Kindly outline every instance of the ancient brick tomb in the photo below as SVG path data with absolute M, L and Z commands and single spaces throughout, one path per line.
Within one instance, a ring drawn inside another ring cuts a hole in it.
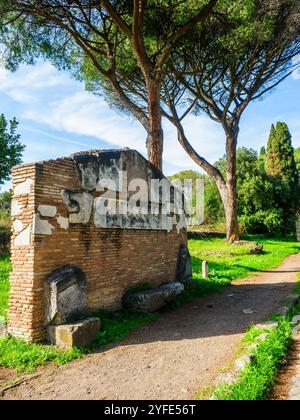
M 149 186 L 153 178 L 160 182 L 166 178 L 136 151 L 126 150 L 83 152 L 70 157 L 36 163 L 15 168 L 13 172 L 13 189 L 12 216 L 13 220 L 11 289 L 8 330 L 10 334 L 31 341 L 43 341 L 48 327 L 78 321 L 100 309 L 120 309 L 125 291 L 142 283 L 148 283 L 155 288 L 170 282 L 179 281 L 182 275 L 186 280 L 191 277 L 190 262 L 182 247 L 186 245 L 186 233 L 183 215 L 174 215 L 172 209 L 168 212 L 162 211 L 161 195 L 139 195 L 139 214 L 127 207 L 143 183 Z M 159 211 L 150 213 L 150 198 Z

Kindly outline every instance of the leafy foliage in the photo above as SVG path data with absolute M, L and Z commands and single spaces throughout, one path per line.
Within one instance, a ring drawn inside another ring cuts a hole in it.
M 272 125 L 267 151 L 263 146 L 259 156 L 254 149 L 241 148 L 237 149 L 237 169 L 238 209 L 239 223 L 250 233 L 290 233 L 295 231 L 295 219 L 299 210 L 299 198 L 300 194 L 298 182 L 298 170 L 290 132 L 286 124 L 279 122 L 276 126 Z M 218 221 L 221 214 L 219 210 L 222 206 L 221 197 L 215 191 L 208 188 L 205 192 L 206 202 L 215 200 L 215 205 L 205 208 L 206 212 L 210 211 L 211 215 L 206 213 L 207 220 L 216 218 Z M 214 164 L 226 177 L 226 158 L 224 157 Z
M 20 140 L 20 136 L 17 132 L 18 123 L 15 118 L 8 122 L 2 113 L 0 116 L 0 185 L 9 179 L 12 167 L 21 163 L 22 154 L 24 150 L 25 146 L 21 144 Z

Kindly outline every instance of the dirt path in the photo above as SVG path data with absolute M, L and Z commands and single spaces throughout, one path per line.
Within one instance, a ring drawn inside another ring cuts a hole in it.
M 221 370 L 234 360 L 236 349 L 245 331 L 250 324 L 263 321 L 280 306 L 285 297 L 293 290 L 296 280 L 296 274 L 300 269 L 300 254 L 287 258 L 280 267 L 247 280 L 236 282 L 223 293 L 207 296 L 176 310 L 162 314 L 158 320 L 133 333 L 125 340 L 117 345 L 105 348 L 101 352 L 90 355 L 65 367 L 56 368 L 52 367 L 45 368 L 42 376 L 5 393 L 3 399 L 184 399 L 193 398 L 196 390 L 212 382 Z M 7 370 L 0 369 L 0 377 L 7 378 Z M 247 315 L 243 313 L 243 309 L 253 309 L 253 314 Z

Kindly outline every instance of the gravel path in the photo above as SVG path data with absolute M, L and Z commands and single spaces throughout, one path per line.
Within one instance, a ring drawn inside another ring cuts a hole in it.
M 236 282 L 221 294 L 216 294 L 196 300 L 192 303 L 173 311 L 161 314 L 158 320 L 131 334 L 120 344 L 104 348 L 100 352 L 88 356 L 79 361 L 75 361 L 67 366 L 56 368 L 52 366 L 43 369 L 41 376 L 4 393 L 2 399 L 169 399 L 173 400 L 193 398 L 196 390 L 212 383 L 221 369 L 229 365 L 234 360 L 237 347 L 246 329 L 253 323 L 265 321 L 281 304 L 294 288 L 296 281 L 296 275 L 300 270 L 300 254 L 287 258 L 283 264 L 275 270 L 268 271 L 246 280 Z M 8 371 L 0 368 L 0 389 L 10 376 Z

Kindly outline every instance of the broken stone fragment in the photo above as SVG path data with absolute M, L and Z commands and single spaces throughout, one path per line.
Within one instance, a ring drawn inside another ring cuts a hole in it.
M 250 252 L 250 254 L 259 255 L 263 253 L 263 245 L 256 243 L 251 247 Z
M 57 219 L 57 223 L 61 226 L 59 227 L 66 230 L 69 228 L 69 219 L 61 216 L 60 215 Z
M 293 324 L 297 324 L 300 323 L 300 315 L 297 315 L 293 317 L 292 322 Z
M 230 373 L 223 373 L 218 376 L 215 382 L 216 386 L 225 385 L 231 385 L 236 382 L 236 376 Z
M 275 315 L 280 316 L 286 316 L 289 312 L 289 307 L 285 306 L 284 306 L 282 307 L 281 307 L 277 310 Z
M 53 225 L 50 224 L 48 220 L 42 219 L 41 219 L 39 214 L 38 213 L 34 215 L 33 222 L 33 233 L 37 235 L 52 235 L 53 232 L 51 232 L 55 229 Z
M 99 318 L 88 318 L 78 322 L 57 326 L 49 326 L 47 330 L 47 334 L 48 340 L 52 345 L 55 345 L 65 349 L 70 349 L 74 347 L 84 347 L 89 345 L 97 338 L 100 331 L 101 326 L 101 322 Z
M 254 309 L 248 308 L 246 310 L 245 308 L 242 312 L 244 313 L 242 314 L 249 315 L 250 315 L 254 313 L 256 311 L 252 310 Z
M 46 217 L 55 217 L 55 216 L 57 212 L 57 208 L 55 206 L 49 205 L 39 205 L 38 208 L 38 212 L 39 212 L 41 216 Z
M 259 324 L 258 323 L 255 327 L 258 329 L 267 330 L 272 330 L 278 327 L 279 323 L 276 321 L 267 321 L 267 322 Z
M 26 195 L 30 194 L 31 188 L 31 187 L 33 184 L 33 180 L 29 178 L 15 186 L 14 191 L 14 195 L 17 196 Z
M 257 337 L 257 341 L 266 341 L 268 339 L 269 335 L 268 333 L 264 333 L 262 334 Z
M 68 265 L 67 265 L 56 270 L 45 278 L 46 317 L 48 324 L 59 325 L 78 320 L 85 317 L 87 313 L 87 293 L 84 273 L 77 267 Z
M 90 193 L 86 192 L 82 192 L 66 190 L 63 190 L 61 194 L 62 194 L 62 199 L 68 210 L 70 214 L 69 217 L 69 222 L 73 224 L 79 223 L 86 224 L 90 222 L 92 211 L 93 205 L 93 201 L 94 201 L 93 197 Z
M 15 237 L 14 242 L 14 246 L 16 247 L 29 246 L 31 243 L 31 232 L 32 228 L 31 225 L 29 225 Z
M 295 326 L 292 331 L 292 335 L 293 339 L 296 339 L 298 336 L 300 329 L 300 324 L 299 324 Z
M 251 364 L 254 356 L 253 354 L 248 354 L 250 355 L 245 355 L 236 360 L 235 365 L 237 371 L 241 371 L 245 369 L 245 368 Z
M 123 301 L 126 308 L 133 312 L 149 313 L 154 312 L 160 309 L 167 303 L 172 301 L 179 295 L 184 291 L 184 285 L 180 283 L 176 282 L 177 283 L 171 283 L 161 286 L 157 288 L 147 290 L 133 293 L 130 292 L 125 295 Z
M 22 207 L 17 199 L 13 199 L 11 203 L 11 216 L 14 217 L 20 215 L 22 212 Z

